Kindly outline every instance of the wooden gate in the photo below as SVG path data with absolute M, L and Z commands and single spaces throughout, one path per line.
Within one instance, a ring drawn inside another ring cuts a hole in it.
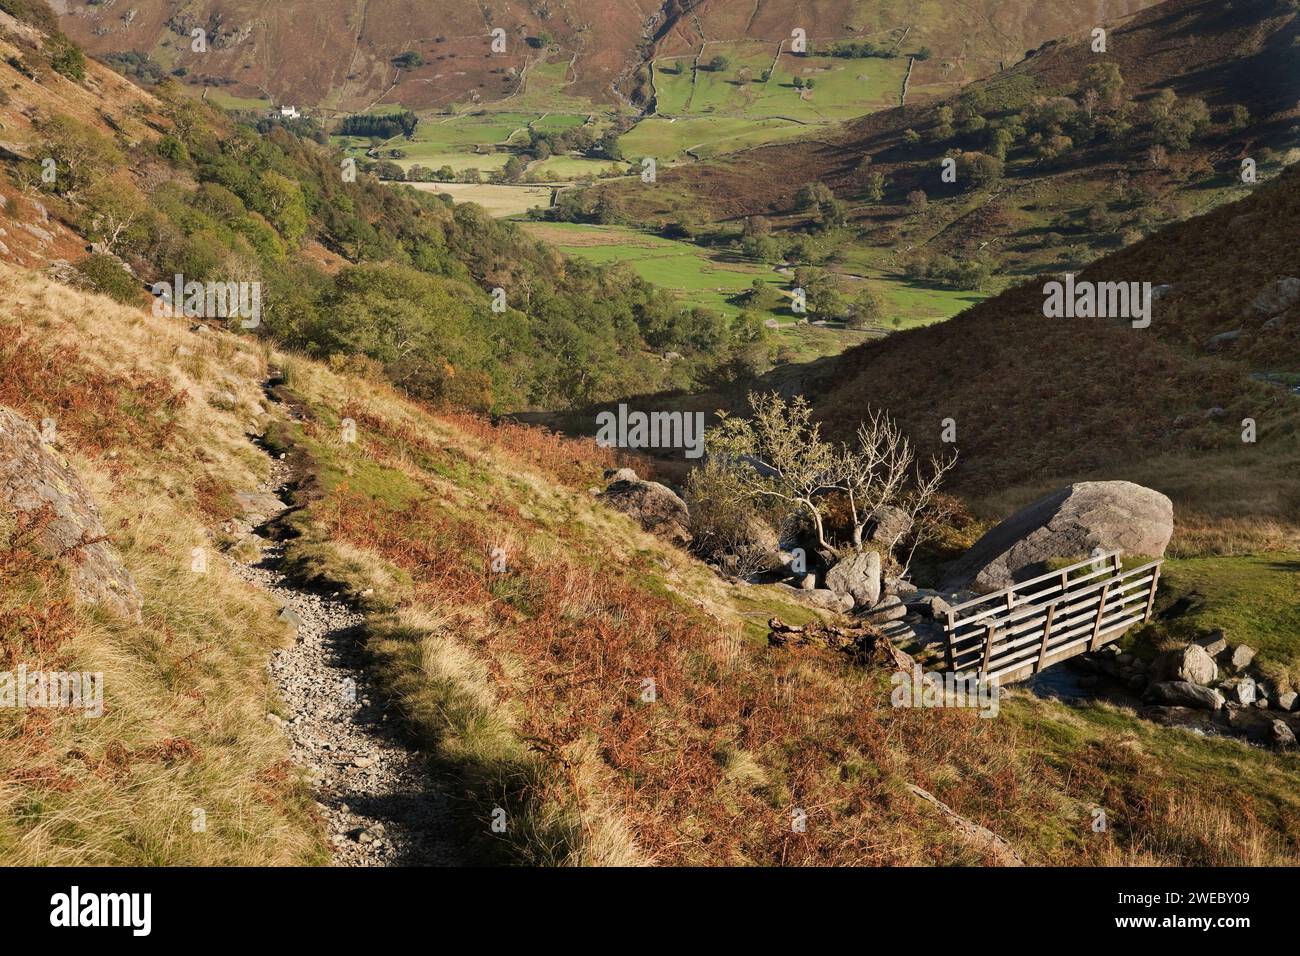
M 1008 683 L 1023 679 L 1050 665 L 1117 640 L 1131 625 L 1150 620 L 1162 562 L 1162 558 L 1124 572 L 1118 551 L 1111 551 L 952 607 L 947 616 L 945 653 L 947 669 L 959 673 L 974 673 L 994 683 Z

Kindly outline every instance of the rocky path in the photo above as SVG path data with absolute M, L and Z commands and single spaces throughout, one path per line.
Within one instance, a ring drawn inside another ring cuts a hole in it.
M 359 640 L 362 617 L 334 596 L 312 592 L 293 585 L 281 571 L 284 545 L 271 539 L 270 522 L 291 507 L 285 502 L 295 476 L 283 461 L 272 460 L 272 478 L 256 490 L 238 495 L 246 515 L 227 529 L 243 536 L 261 555 L 246 563 L 231 558 L 237 576 L 272 595 L 282 606 L 281 618 L 297 630 L 294 644 L 274 652 L 268 667 L 285 707 L 286 717 L 268 713 L 268 719 L 282 728 L 290 741 L 292 759 L 308 774 L 320 813 L 327 821 L 335 866 L 454 865 L 462 862 L 447 795 L 427 769 L 421 756 L 403 740 L 394 714 L 390 714 L 369 681 Z

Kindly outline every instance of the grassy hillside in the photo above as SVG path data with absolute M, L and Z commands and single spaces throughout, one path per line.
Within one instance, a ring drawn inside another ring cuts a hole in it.
M 769 646 L 766 619 L 807 622 L 814 614 L 764 589 L 729 583 L 594 500 L 587 490 L 612 461 L 607 451 L 533 430 L 420 407 L 382 384 L 219 331 L 203 332 L 6 268 L 0 292 L 7 304 L 0 400 L 31 418 L 56 417 L 67 452 L 102 504 L 112 536 L 146 595 L 145 625 L 124 626 L 68 601 L 57 564 L 34 562 L 9 536 L 5 561 L 25 586 L 7 593 L 5 646 L 36 659 L 107 672 L 107 718 L 7 716 L 0 848 L 14 862 L 308 862 L 324 858 L 305 792 L 266 713 L 278 707 L 265 685 L 265 655 L 286 636 L 271 600 L 240 584 L 215 558 L 206 577 L 190 573 L 187 560 L 196 542 L 221 551 L 235 491 L 256 486 L 268 464 L 249 434 L 263 432 L 294 473 L 299 508 L 287 520 L 287 566 L 300 578 L 353 597 L 367 616 L 364 637 L 376 678 L 435 767 L 459 782 L 458 817 L 487 860 L 574 863 L 979 863 L 983 855 L 906 789 L 915 783 L 1004 837 L 1026 861 L 1042 863 L 1268 863 L 1293 857 L 1300 834 L 1295 758 L 1154 726 L 1104 704 L 1077 709 L 1011 694 L 993 721 L 962 711 L 892 709 L 886 675 L 830 648 Z M 1112 829 L 1098 836 L 1090 831 L 1092 805 L 1106 806 Z M 278 404 L 266 404 L 258 388 L 279 369 Z M 192 808 L 206 808 L 207 833 L 191 832 Z M 356 443 L 339 439 L 343 417 L 357 423 Z M 487 827 L 496 807 L 507 811 L 504 834 Z M 39 644 L 14 621 L 43 621 Z M 1230 785 L 1238 797 L 1231 815 L 1219 799 Z M 808 814 L 803 833 L 790 827 L 796 809 Z
M 183 275 L 186 281 L 260 283 L 262 314 L 257 333 L 319 356 L 373 362 L 411 392 L 484 409 L 505 410 L 701 381 L 729 363 L 737 335 L 723 315 L 683 305 L 628 271 L 569 261 L 469 202 L 452 205 L 431 194 L 388 187 L 366 173 L 355 175 L 331 149 L 283 128 L 259 132 L 183 95 L 174 82 L 163 82 L 146 95 L 94 62 L 79 76 L 53 70 L 49 37 L 17 23 L 0 40 L 6 55 L 0 66 L 0 120 L 7 128 L 0 191 L 6 198 L 0 257 L 25 265 L 40 263 L 124 302 L 147 302 L 142 286 Z M 676 352 L 681 361 L 663 362 L 664 352 Z
M 995 289 L 1009 276 L 1077 267 L 1166 226 L 1242 195 L 1241 160 L 1252 158 L 1261 181 L 1297 158 L 1300 100 L 1300 21 L 1290 0 L 1246 0 L 1228 7 L 1206 0 L 1173 0 L 1107 24 L 1106 51 L 1094 52 L 1086 29 L 1043 45 L 1027 59 L 944 97 L 866 115 L 842 127 L 664 172 L 653 186 L 631 181 L 593 186 L 583 208 L 599 202 L 634 221 L 715 223 L 710 242 L 740 245 L 757 254 L 808 261 L 804 244 L 815 238 L 838 269 L 858 275 L 952 284 L 963 265 L 993 272 Z M 777 230 L 776 241 L 756 242 L 745 218 L 762 217 Z M 955 182 L 942 179 L 944 159 L 955 161 Z
M 219 553 L 219 524 L 230 510 L 232 490 L 255 487 L 266 465 L 244 434 L 260 413 L 259 379 L 267 356 L 252 340 L 192 334 L 187 323 L 166 322 L 8 266 L 0 266 L 0 403 L 34 422 L 55 421 L 58 445 L 100 505 L 113 544 L 120 550 L 144 597 L 143 619 L 137 625 L 74 602 L 66 575 L 71 556 L 54 561 L 33 548 L 34 520 L 0 512 L 0 562 L 5 583 L 0 603 L 1 670 L 71 670 L 104 673 L 104 717 L 92 718 L 65 711 L 0 709 L 0 857 L 6 865 L 303 865 L 328 859 L 308 791 L 289 762 L 284 738 L 265 719 L 275 700 L 266 672 L 267 656 L 289 636 L 269 597 L 250 591 L 230 574 Z M 199 546 L 212 553 L 208 574 L 191 573 L 191 552 Z M 195 810 L 203 812 L 204 829 L 195 827 Z

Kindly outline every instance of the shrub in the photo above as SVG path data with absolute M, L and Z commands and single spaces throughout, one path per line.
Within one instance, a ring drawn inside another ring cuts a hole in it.
M 77 264 L 76 269 L 84 279 L 87 285 L 95 291 L 108 296 L 119 302 L 129 305 L 139 305 L 143 299 L 141 287 L 137 281 L 121 264 L 115 257 L 104 254 L 95 254 Z

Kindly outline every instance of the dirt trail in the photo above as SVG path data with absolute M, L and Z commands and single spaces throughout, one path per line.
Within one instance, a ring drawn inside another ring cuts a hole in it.
M 305 590 L 291 583 L 282 571 L 284 543 L 274 540 L 273 521 L 292 507 L 287 501 L 297 478 L 285 462 L 273 458 L 271 478 L 255 491 L 238 495 L 246 514 L 228 530 L 249 535 L 262 554 L 248 563 L 231 560 L 235 575 L 272 595 L 282 605 L 281 617 L 297 630 L 295 643 L 273 653 L 269 667 L 287 716 L 267 715 L 287 734 L 293 760 L 307 772 L 319 809 L 328 826 L 333 862 L 337 866 L 456 865 L 466 862 L 445 788 L 433 777 L 421 755 L 404 741 L 395 713 L 391 713 L 369 680 L 360 643 L 362 616 L 332 595 Z M 267 397 L 280 413 L 290 418 L 289 409 Z

